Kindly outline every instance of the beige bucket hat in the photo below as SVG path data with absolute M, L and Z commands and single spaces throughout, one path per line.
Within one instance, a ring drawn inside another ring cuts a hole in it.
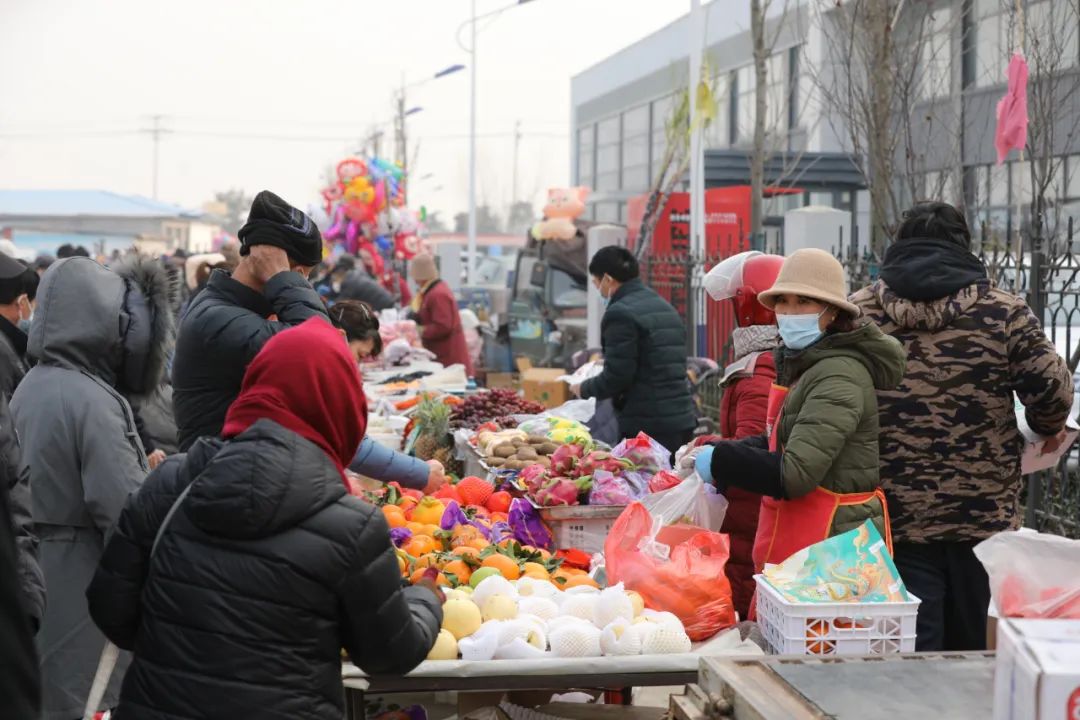
M 841 309 L 857 317 L 862 313 L 858 307 L 847 300 L 847 283 L 844 269 L 840 263 L 831 253 L 818 249 L 809 248 L 796 251 L 785 259 L 775 283 L 770 289 L 759 294 L 758 299 L 761 304 L 770 309 L 774 309 L 778 297 L 785 294 L 792 294 L 814 299 Z

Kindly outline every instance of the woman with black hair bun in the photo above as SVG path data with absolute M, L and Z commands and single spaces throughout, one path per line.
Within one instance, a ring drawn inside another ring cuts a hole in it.
M 570 389 L 581 398 L 613 399 L 622 438 L 633 437 L 643 431 L 673 453 L 691 439 L 696 422 L 687 377 L 686 330 L 684 320 L 670 304 L 640 280 L 638 262 L 631 252 L 621 247 L 610 246 L 600 249 L 591 259 L 588 270 L 606 305 L 601 327 L 604 356 L 604 368 L 601 374 Z
M 336 303 L 328 310 L 332 324 L 345 334 L 350 350 L 358 362 L 365 359 L 378 357 L 383 347 L 378 316 L 367 303 L 354 300 L 344 300 Z

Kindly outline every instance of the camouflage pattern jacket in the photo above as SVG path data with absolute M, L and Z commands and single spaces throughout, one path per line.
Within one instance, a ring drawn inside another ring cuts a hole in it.
M 1072 404 L 1073 386 L 1069 370 L 1024 300 L 994 287 L 988 280 L 977 282 L 939 300 L 915 301 L 901 298 L 880 280 L 850 298 L 885 332 L 899 340 L 908 352 L 904 380 L 896 390 L 879 391 L 881 475 L 888 499 L 894 538 L 897 542 L 971 542 L 1019 526 L 1020 458 L 1023 442 L 1016 423 L 1013 392 L 1025 406 L 1027 421 L 1035 431 L 1050 435 L 1062 430 Z

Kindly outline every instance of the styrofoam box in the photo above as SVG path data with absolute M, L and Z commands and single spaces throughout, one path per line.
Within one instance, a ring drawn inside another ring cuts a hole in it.
M 851 602 L 829 603 L 793 603 L 787 600 L 760 575 L 756 575 L 757 589 L 757 615 L 760 628 L 773 653 L 787 655 L 883 655 L 915 651 L 916 623 L 920 600 L 909 593 L 911 601 L 866 603 Z
M 1080 720 L 1080 620 L 1029 619 L 1025 620 L 1010 619 L 999 621 L 994 690 L 994 720 Z

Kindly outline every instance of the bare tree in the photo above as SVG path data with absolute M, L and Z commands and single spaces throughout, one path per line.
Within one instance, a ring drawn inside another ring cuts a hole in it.
M 870 190 L 871 247 L 880 254 L 896 228 L 904 208 L 914 199 L 940 195 L 949 183 L 959 186 L 960 148 L 960 113 L 952 89 L 951 44 L 962 25 L 960 12 L 902 0 L 817 0 L 816 24 L 822 35 L 826 61 L 820 65 L 806 64 L 826 120 L 851 152 L 856 166 Z
M 690 159 L 690 140 L 692 121 L 690 110 L 689 87 L 684 87 L 675 93 L 672 110 L 665 123 L 666 147 L 650 189 L 640 230 L 635 254 L 639 259 L 644 256 L 651 242 L 653 232 L 670 196 L 687 171 Z M 708 96 L 715 105 L 715 81 L 708 72 L 706 63 L 701 72 L 702 81 L 710 89 Z M 698 93 L 699 107 L 699 117 L 711 117 L 714 113 L 700 107 L 700 101 L 705 93 Z M 702 120 L 707 127 L 709 120 Z
M 781 17 L 771 38 L 767 36 L 766 20 L 775 0 L 751 0 L 751 37 L 753 49 L 755 80 L 755 112 L 750 170 L 751 180 L 751 235 L 756 238 L 762 233 L 764 218 L 764 177 L 765 165 L 770 149 L 766 146 L 768 127 L 768 64 L 788 11 L 789 0 L 784 0 Z
M 1072 146 L 1080 128 L 1080 115 L 1077 111 L 1077 104 L 1080 99 L 1080 84 L 1076 72 L 1080 18 L 1080 0 L 1055 0 L 1032 5 L 1023 17 L 1011 14 L 1012 34 L 1022 37 L 1025 56 L 1029 64 L 1030 78 L 1028 89 L 1029 124 L 1026 151 L 1028 156 L 1031 186 L 1030 232 L 1032 237 L 1054 242 L 1061 208 L 1056 201 L 1055 183 L 1065 175 L 1062 170 L 1064 150 Z M 1005 2 L 1005 7 L 1015 9 L 1014 2 Z

